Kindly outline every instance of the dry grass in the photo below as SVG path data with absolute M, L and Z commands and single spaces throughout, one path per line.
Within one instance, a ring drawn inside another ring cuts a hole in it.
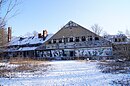
M 121 62 L 110 61 L 106 62 L 101 62 L 98 64 L 98 68 L 102 71 L 100 72 L 106 73 L 119 74 L 129 74 L 130 72 L 130 62 L 126 61 L 127 62 Z M 130 77 L 126 78 L 120 79 L 114 81 L 111 83 L 112 85 L 121 86 L 130 86 Z
M 29 58 L 23 59 L 25 58 L 13 58 L 9 60 L 10 64 L 20 64 L 18 65 L 23 64 L 33 64 L 35 65 L 44 64 L 42 63 L 46 61 L 42 61 L 34 60 Z
M 115 74 L 120 73 L 130 73 L 130 62 L 113 62 L 107 61 L 109 62 L 100 62 L 98 68 L 100 68 L 103 73 L 111 73 Z
M 126 79 L 119 79 L 115 81 L 114 80 L 111 84 L 115 86 L 115 85 L 118 86 L 130 86 L 130 78 Z
M 44 73 L 46 71 L 48 66 L 51 66 L 46 64 L 45 65 L 46 61 L 41 61 L 30 59 L 17 58 L 13 58 L 9 60 L 9 64 L 18 65 L 16 67 L 12 68 L 8 68 L 5 66 L 0 66 L 0 77 L 4 77 L 8 78 L 11 77 L 15 77 L 15 73 L 20 72 L 20 73 L 29 72 L 31 73 L 32 72 L 38 71 L 40 68 Z
M 109 62 L 106 60 L 102 60 L 99 62 Z
M 97 60 L 90 60 L 90 62 L 97 62 Z
M 86 62 L 86 60 L 77 60 L 75 61 L 82 62 Z

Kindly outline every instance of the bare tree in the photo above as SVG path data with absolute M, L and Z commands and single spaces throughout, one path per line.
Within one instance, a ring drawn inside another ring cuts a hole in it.
M 6 28 L 5 27 L 7 23 L 8 20 L 13 17 L 17 15 L 18 13 L 18 9 L 16 9 L 16 8 L 20 2 L 22 0 L 0 0 L 0 57 L 1 57 L 3 53 L 3 49 L 4 51 L 6 47 L 4 46 L 8 41 L 7 37 L 8 39 L 8 32 Z
M 17 15 L 18 13 L 18 9 L 16 9 L 16 8 L 20 2 L 20 0 L 0 0 L 0 44 L 1 42 L 0 46 L 4 46 L 2 45 L 7 43 L 7 39 L 4 38 L 7 37 L 7 30 L 5 28 L 7 21 L 11 18 Z
M 117 35 L 118 33 L 118 35 L 123 34 L 123 31 L 118 31 Z
M 125 33 L 126 35 L 126 36 L 130 37 L 130 32 L 127 28 Z
M 102 36 L 108 36 L 109 34 L 105 31 L 103 31 L 102 34 Z
M 36 31 L 34 31 L 32 32 L 34 36 L 37 36 L 38 34 L 38 32 Z
M 19 4 L 18 0 L 0 0 L 0 28 L 3 28 L 6 24 L 8 20 L 16 15 L 17 15 L 18 11 L 17 9 L 16 11 L 16 6 Z
M 97 24 L 95 24 L 91 26 L 92 31 L 98 35 L 100 35 L 102 31 L 102 28 Z
M 31 32 L 33 33 L 29 32 L 28 31 L 25 35 L 24 33 L 24 37 L 36 36 L 38 35 L 38 32 L 36 31 Z

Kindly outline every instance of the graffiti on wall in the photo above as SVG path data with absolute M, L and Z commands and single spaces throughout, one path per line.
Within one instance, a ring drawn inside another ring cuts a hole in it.
M 63 57 L 63 50 L 51 50 L 52 57 Z
M 37 54 L 38 57 L 51 57 L 51 55 L 50 51 L 38 51 Z
M 44 51 L 43 53 L 43 57 L 50 57 L 50 53 L 51 55 L 50 51 Z
M 40 57 L 44 57 L 42 58 L 47 57 L 55 57 L 53 58 L 61 57 L 65 57 L 63 56 L 68 57 L 72 56 L 72 54 L 71 52 L 73 51 L 74 53 L 73 52 L 74 55 L 73 56 L 78 57 L 85 57 L 100 56 L 112 56 L 112 48 L 110 47 L 101 47 L 97 48 L 85 48 L 75 49 L 71 50 L 73 49 L 58 50 L 53 50 L 43 51 L 39 52 Z
M 79 56 L 77 57 L 83 56 L 87 56 L 85 57 L 89 56 L 87 57 L 92 56 L 112 56 L 112 48 L 108 48 L 107 46 L 107 48 L 105 47 L 103 48 L 87 48 L 79 49 L 75 51 L 75 56 Z

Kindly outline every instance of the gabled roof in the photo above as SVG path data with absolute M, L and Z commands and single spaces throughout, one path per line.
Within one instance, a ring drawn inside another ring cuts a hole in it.
M 75 27 L 79 26 L 79 25 L 72 21 L 70 21 L 63 27 L 66 28 L 71 27 Z
M 53 39 L 65 38 L 70 37 L 75 37 L 88 36 L 94 36 L 92 35 L 97 36 L 99 36 L 100 38 L 100 36 L 87 29 L 72 21 L 69 21 L 66 25 L 61 28 L 57 33 L 50 38 L 50 40 Z

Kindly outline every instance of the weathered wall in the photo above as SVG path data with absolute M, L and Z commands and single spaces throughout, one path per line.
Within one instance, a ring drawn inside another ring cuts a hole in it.
M 112 56 L 112 48 L 110 47 L 100 47 L 102 48 L 98 47 L 100 48 L 89 48 L 77 49 L 76 52 L 76 56 L 80 56 L 78 57 L 83 56 L 89 56 L 87 57 L 92 56 Z
M 60 58 L 66 58 L 64 59 L 75 57 L 91 57 L 95 56 L 100 57 L 112 56 L 112 48 L 110 47 L 99 47 L 97 48 L 85 48 L 71 49 L 64 49 L 60 50 L 62 49 L 57 50 L 53 50 L 43 51 L 39 51 L 38 50 L 37 55 L 39 55 L 40 58 L 48 58 L 46 57 L 53 58 L 57 58 L 55 59 Z

